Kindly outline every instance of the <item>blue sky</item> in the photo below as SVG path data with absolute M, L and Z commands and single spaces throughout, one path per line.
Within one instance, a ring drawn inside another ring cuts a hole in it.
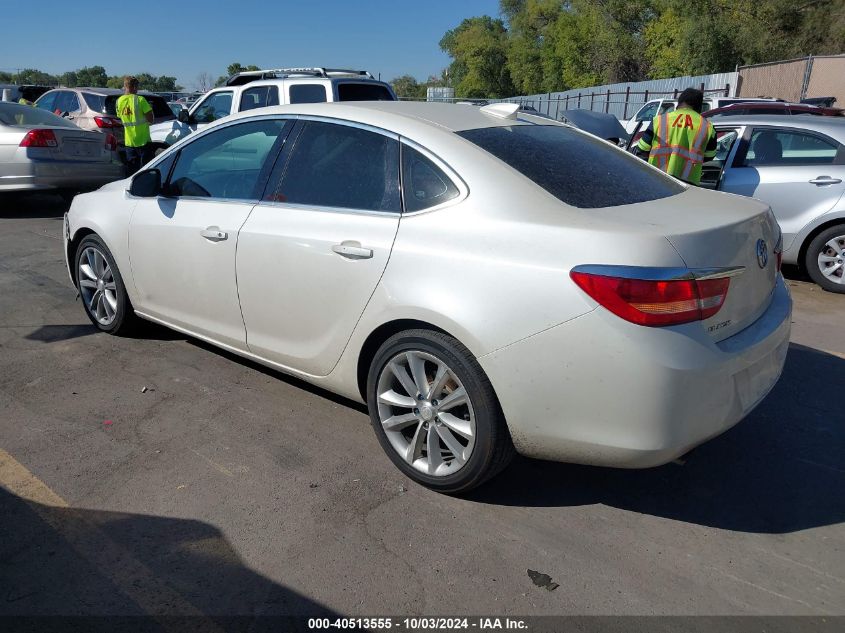
M 3 0 L 3 30 L 0 40 L 0 70 L 13 71 L 18 68 L 36 68 L 52 74 L 92 65 L 102 65 L 110 75 L 145 72 L 175 76 L 187 88 L 194 87 L 198 73 L 207 72 L 215 78 L 223 74 L 228 63 L 256 64 L 264 68 L 309 65 L 362 68 L 387 80 L 406 72 L 422 80 L 446 67 L 449 58 L 439 50 L 438 43 L 445 31 L 458 25 L 463 18 L 484 14 L 499 16 L 498 0 L 347 0 L 224 0 L 186 1 L 141 0 L 117 3 L 81 3 L 65 0 Z M 138 26 L 132 30 L 125 25 L 135 22 Z

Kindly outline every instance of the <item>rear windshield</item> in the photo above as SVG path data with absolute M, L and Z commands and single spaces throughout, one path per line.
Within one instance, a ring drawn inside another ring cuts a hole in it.
M 2 103 L 0 106 L 0 124 L 8 126 L 20 126 L 24 127 L 39 126 L 49 126 L 60 127 L 75 128 L 78 126 L 67 120 L 59 117 L 45 110 L 31 106 L 8 103 Z
M 116 102 L 120 95 L 110 95 L 106 96 L 89 93 L 82 93 L 88 107 L 98 112 L 111 115 L 116 117 Z M 163 97 L 155 95 L 141 95 L 149 102 L 152 107 L 154 116 L 156 120 L 168 120 L 176 118 L 166 101 Z
M 338 101 L 392 101 L 396 99 L 389 90 L 383 85 L 375 83 L 355 83 L 347 82 L 337 84 Z
M 532 125 L 482 128 L 457 133 L 503 161 L 568 205 L 583 208 L 595 208 L 630 204 L 661 199 L 684 192 L 683 186 L 647 165 L 644 161 L 615 148 L 608 143 L 590 135 L 562 126 Z

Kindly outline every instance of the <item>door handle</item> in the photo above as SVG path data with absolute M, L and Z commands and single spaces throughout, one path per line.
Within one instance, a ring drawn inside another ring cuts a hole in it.
M 837 178 L 833 178 L 828 176 L 820 176 L 809 181 L 812 184 L 819 185 L 838 184 L 842 182 L 842 180 Z
M 343 243 L 332 245 L 332 250 L 336 253 L 348 259 L 368 259 L 373 257 L 373 250 L 361 246 L 360 242 L 354 241 L 344 241 Z
M 219 227 L 215 226 L 210 226 L 200 232 L 201 236 L 211 241 L 216 242 L 226 240 L 228 237 L 228 233 L 221 231 Z

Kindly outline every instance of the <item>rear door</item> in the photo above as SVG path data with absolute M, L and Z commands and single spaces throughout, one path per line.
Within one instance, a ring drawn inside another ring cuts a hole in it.
M 805 226 L 817 217 L 831 210 L 845 191 L 845 147 L 826 135 L 797 128 L 750 126 L 745 133 L 743 141 L 731 166 L 723 175 L 720 190 L 757 198 L 771 206 L 784 234 L 784 249 L 789 249 L 792 239 Z
M 132 215 L 129 234 L 129 248 L 132 272 L 139 299 L 135 308 L 144 313 L 236 349 L 245 350 L 246 337 L 238 299 L 235 265 L 239 231 L 263 190 L 273 159 L 292 124 L 277 118 L 263 118 L 224 126 L 185 144 L 170 167 L 170 157 L 158 166 L 161 171 L 170 173 L 165 185 L 166 196 L 139 199 Z
M 401 207 L 399 183 L 399 143 L 396 136 L 382 131 L 337 123 L 309 120 L 301 123 L 295 143 L 288 142 L 269 182 L 263 201 L 258 204 L 241 230 L 237 255 L 238 292 L 250 351 L 275 363 L 314 375 L 327 375 L 336 364 L 386 266 L 399 223 Z

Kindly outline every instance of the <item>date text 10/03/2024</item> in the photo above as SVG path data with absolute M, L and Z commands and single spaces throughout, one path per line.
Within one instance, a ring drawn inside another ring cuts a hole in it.
M 517 618 L 481 617 L 467 618 L 419 617 L 403 618 L 375 617 L 371 618 L 310 618 L 307 625 L 310 630 L 365 630 L 424 631 L 457 630 L 491 631 L 504 630 L 528 630 L 528 625 L 524 620 Z

